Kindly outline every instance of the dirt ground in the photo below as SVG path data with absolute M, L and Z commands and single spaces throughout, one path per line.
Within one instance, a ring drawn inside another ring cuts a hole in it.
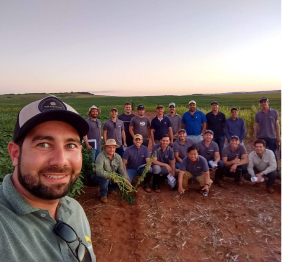
M 194 182 L 184 195 L 179 195 L 176 191 L 172 191 L 166 182 L 161 185 L 162 193 L 147 193 L 140 187 L 136 195 L 136 201 L 131 205 L 121 200 L 119 194 L 109 194 L 107 204 L 101 204 L 99 197 L 99 190 L 97 186 L 84 188 L 85 193 L 78 198 L 85 211 L 91 226 L 93 248 L 98 262 L 140 262 L 145 261 L 156 262 L 160 261 L 175 262 L 203 261 L 207 262 L 214 261 L 252 261 L 256 262 L 265 261 L 273 262 L 281 260 L 281 181 L 277 179 L 274 186 L 275 194 L 268 194 L 265 189 L 266 184 L 262 183 L 260 188 L 254 187 L 251 182 L 246 182 L 240 187 L 230 179 L 225 179 L 225 188 L 220 188 L 215 185 L 212 186 L 208 197 L 204 197 L 200 194 L 198 185 Z M 246 141 L 247 150 L 252 151 L 252 141 Z M 154 116 L 153 112 L 150 117 Z

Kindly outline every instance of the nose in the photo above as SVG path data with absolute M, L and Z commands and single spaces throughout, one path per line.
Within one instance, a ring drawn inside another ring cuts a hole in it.
M 60 168 L 63 167 L 67 166 L 68 164 L 66 151 L 63 146 L 56 145 L 54 149 L 50 152 L 49 165 L 52 166 L 56 166 Z

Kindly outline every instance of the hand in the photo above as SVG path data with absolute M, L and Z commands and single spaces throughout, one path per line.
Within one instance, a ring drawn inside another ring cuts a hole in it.
M 92 146 L 90 146 L 89 144 L 87 145 L 86 146 L 88 150 L 92 150 L 93 149 Z
M 173 141 L 171 141 L 169 145 L 172 146 L 173 145 Z
M 184 194 L 185 191 L 181 185 L 179 185 L 178 190 L 178 191 L 180 194 Z
M 172 174 L 172 167 L 171 169 L 170 165 L 166 164 L 166 166 L 165 166 L 170 174 L 171 172 Z
M 279 135 L 276 139 L 277 143 L 280 143 L 281 141 L 281 137 Z
M 263 174 L 259 173 L 255 175 L 258 179 L 257 182 L 258 183 L 262 182 L 261 181 L 262 175 Z
M 239 160 L 238 156 L 233 160 L 233 164 L 239 164 L 240 162 L 240 158 Z
M 237 165 L 235 164 L 233 164 L 230 169 L 230 173 L 231 172 L 235 173 L 237 168 Z
M 213 164 L 217 166 L 218 166 L 218 162 L 214 161 Z
M 127 144 L 125 143 L 122 145 L 125 147 L 127 147 Z
M 156 145 L 155 141 L 152 141 L 152 146 Z
M 205 191 L 209 192 L 209 187 L 210 186 L 206 185 L 202 188 L 202 191 L 207 190 Z

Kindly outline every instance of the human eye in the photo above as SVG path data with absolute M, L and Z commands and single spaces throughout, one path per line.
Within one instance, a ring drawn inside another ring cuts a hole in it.
M 73 149 L 80 148 L 80 145 L 76 143 L 69 143 L 69 145 L 68 143 L 66 147 L 69 149 Z
M 43 148 L 48 148 L 51 146 L 46 142 L 41 142 L 43 143 L 39 143 L 38 146 L 38 147 Z

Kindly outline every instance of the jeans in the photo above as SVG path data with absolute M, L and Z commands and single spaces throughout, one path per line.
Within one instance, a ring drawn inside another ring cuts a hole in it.
M 187 135 L 187 137 L 195 141 L 196 142 L 203 140 L 203 136 L 199 135 Z
M 97 149 L 91 149 L 91 152 L 93 161 L 94 163 L 97 157 L 101 152 L 101 148 Z
M 214 136 L 213 141 L 216 142 L 219 148 L 219 151 L 221 157 L 222 155 L 222 150 L 224 146 L 225 138 L 224 134 L 223 136 Z
M 266 148 L 274 152 L 274 154 L 277 161 L 277 155 L 276 151 L 277 147 L 276 142 L 276 138 L 270 138 L 264 137 L 259 139 L 263 139 L 266 143 Z
M 160 174 L 167 175 L 169 173 L 166 167 L 162 167 L 158 165 L 153 165 L 151 169 L 146 175 L 146 176 L 144 180 L 144 185 L 149 185 L 151 180 L 152 175 L 153 177 L 153 188 L 154 188 L 160 184 Z
M 100 189 L 100 197 L 107 196 L 109 190 L 110 191 L 116 190 L 118 189 L 118 185 L 112 181 L 113 180 L 103 178 L 96 175 L 93 175 L 92 177 L 92 181 L 98 184 Z
M 175 162 L 175 168 L 178 169 L 180 168 L 181 163 L 179 162 Z
M 264 176 L 267 176 L 268 178 L 266 185 L 268 187 L 272 187 L 273 183 L 274 184 L 276 177 L 277 179 L 278 174 L 276 170 L 271 172 Z M 251 181 L 251 177 L 252 177 L 249 173 L 245 173 L 244 176 L 245 180 L 247 180 Z M 260 173 L 255 167 L 254 170 L 255 174 Z
M 139 169 L 138 168 L 136 169 L 127 169 L 127 172 L 130 179 L 130 182 L 132 182 L 132 180 L 133 180 L 135 176 L 141 176 L 143 172 L 144 171 L 146 166 L 143 167 Z M 149 171 L 150 173 L 150 170 Z
M 246 172 L 247 174 L 247 165 L 242 165 L 237 167 L 236 172 L 230 172 L 230 170 L 231 166 L 228 166 L 224 167 L 223 174 L 227 177 L 234 178 L 235 181 L 240 181 L 244 176 Z

